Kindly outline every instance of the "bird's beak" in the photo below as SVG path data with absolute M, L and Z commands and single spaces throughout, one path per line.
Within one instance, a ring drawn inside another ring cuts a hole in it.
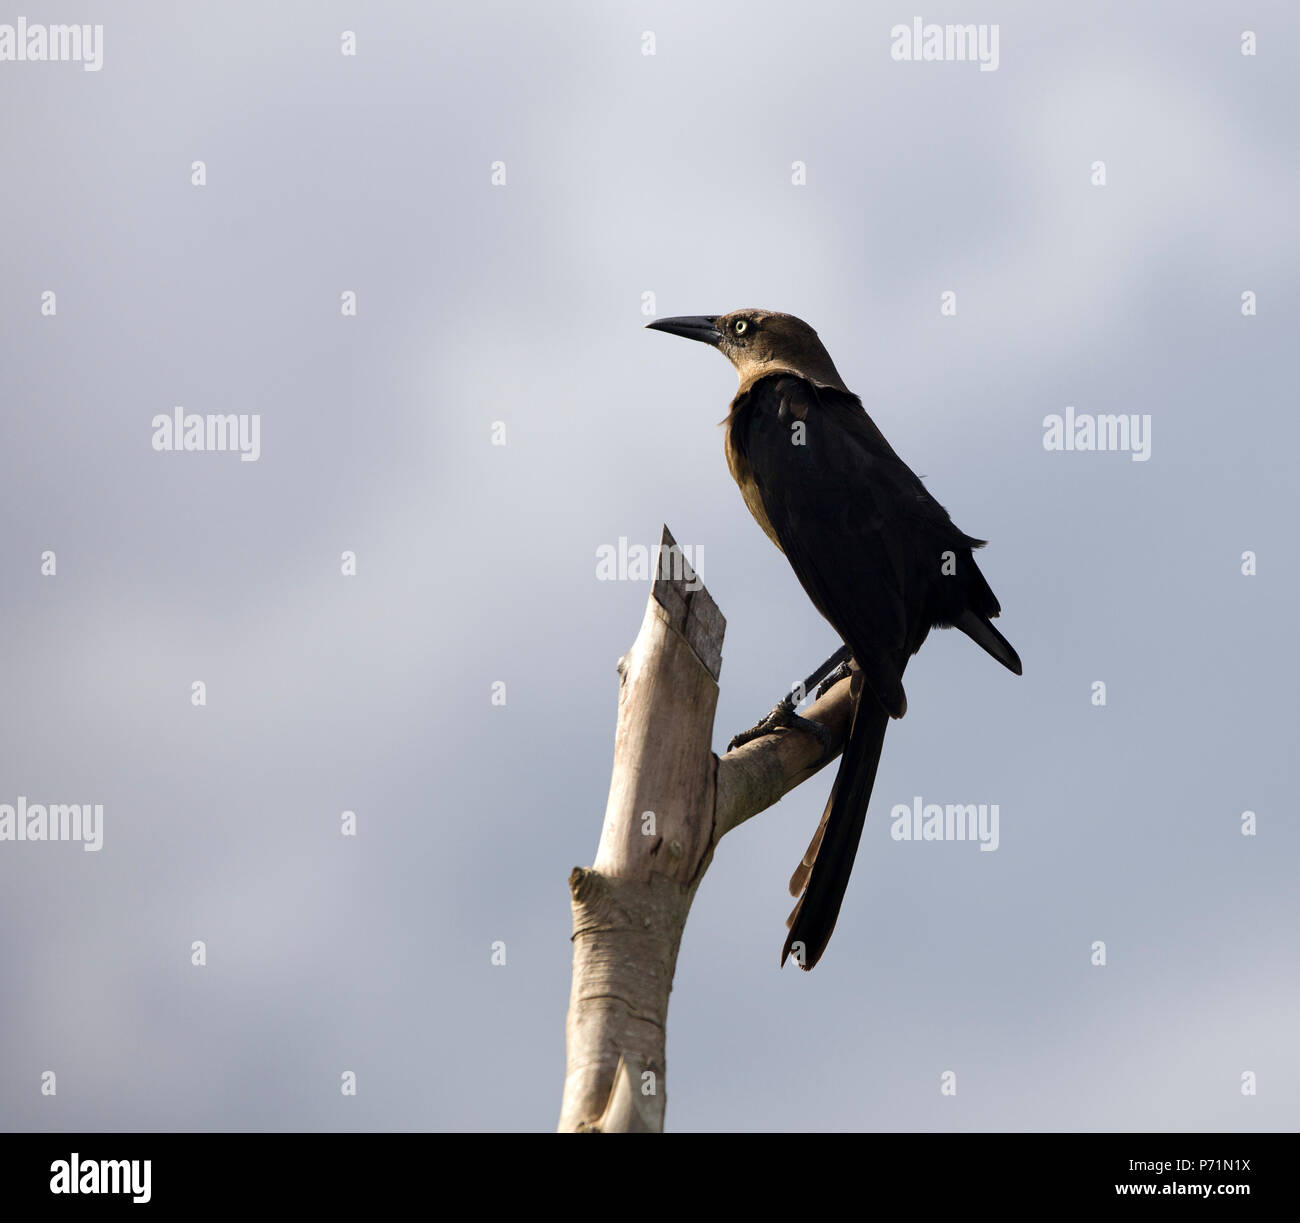
M 722 338 L 722 334 L 716 326 L 717 316 L 680 316 L 660 319 L 646 325 L 648 329 L 660 330 L 672 334 L 716 346 Z

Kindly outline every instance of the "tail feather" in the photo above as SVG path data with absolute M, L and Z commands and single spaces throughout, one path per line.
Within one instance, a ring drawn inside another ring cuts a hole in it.
M 1001 633 L 984 617 L 968 609 L 955 622 L 955 626 L 1016 675 L 1022 674 L 1021 661 L 1016 651 Z
M 799 898 L 805 889 L 825 833 L 830 813 L 829 804 L 800 863 L 789 880 L 789 892 L 792 897 Z M 786 923 L 788 928 L 793 923 L 794 913 Z
M 789 933 L 782 951 L 782 965 L 793 950 L 800 967 L 806 972 L 816 965 L 831 937 L 852 870 L 890 716 L 863 684 L 853 714 L 848 740 L 823 818 L 804 858 L 790 880 L 791 894 L 803 893 L 788 921 Z

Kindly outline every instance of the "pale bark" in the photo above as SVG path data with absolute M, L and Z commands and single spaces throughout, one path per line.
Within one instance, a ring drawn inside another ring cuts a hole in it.
M 566 1028 L 568 1061 L 559 1131 L 564 1132 L 661 1132 L 666 1098 L 664 1049 L 668 1002 L 681 937 L 694 895 L 720 837 L 814 774 L 842 749 L 850 712 L 848 683 L 841 682 L 803 714 L 828 726 L 834 743 L 827 757 L 815 737 L 792 729 L 765 736 L 719 759 L 711 750 L 725 620 L 688 566 L 680 566 L 677 577 L 657 575 L 637 640 L 619 663 L 620 688 L 613 771 L 603 827 L 594 866 L 575 869 L 570 878 L 574 952 L 571 998 Z M 774 889 L 775 911 L 783 915 L 781 891 Z M 676 548 L 665 526 L 664 549 Z

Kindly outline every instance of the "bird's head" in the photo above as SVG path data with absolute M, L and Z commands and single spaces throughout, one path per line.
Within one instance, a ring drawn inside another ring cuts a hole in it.
M 830 357 L 813 328 L 793 315 L 758 309 L 743 309 L 719 316 L 684 316 L 659 319 L 647 325 L 649 329 L 659 330 L 709 344 L 719 349 L 737 369 L 742 391 L 765 375 L 777 372 L 793 373 L 817 385 L 847 391 Z

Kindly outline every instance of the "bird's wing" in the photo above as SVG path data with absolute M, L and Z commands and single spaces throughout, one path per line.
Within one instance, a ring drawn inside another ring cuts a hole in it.
M 738 408 L 733 436 L 781 546 L 809 597 L 850 647 L 873 693 L 894 717 L 902 716 L 907 704 L 900 677 L 907 659 L 921 646 L 932 622 L 928 614 L 932 586 L 938 577 L 943 543 L 958 547 L 979 544 L 958 532 L 945 512 L 883 438 L 853 395 L 814 386 L 799 377 L 781 374 L 755 382 Z

